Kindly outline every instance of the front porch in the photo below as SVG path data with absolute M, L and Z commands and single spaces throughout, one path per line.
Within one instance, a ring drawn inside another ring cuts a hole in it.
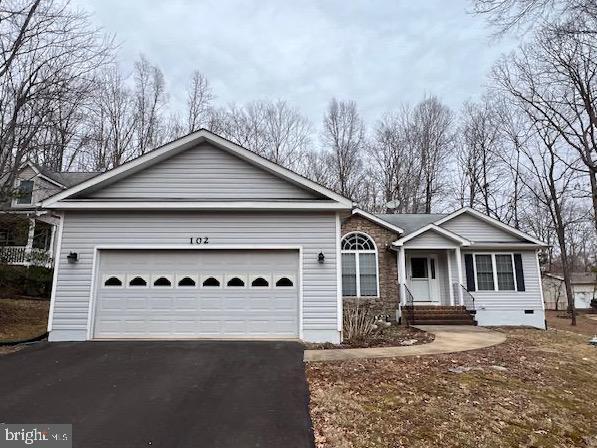
M 397 250 L 397 264 L 399 288 L 399 301 L 398 318 L 409 324 L 452 325 L 476 325 L 475 316 L 475 300 L 462 283 L 464 278 L 460 247 L 426 248 L 411 248 L 400 246 Z
M 0 263 L 14 265 L 52 267 L 55 250 L 55 241 L 57 222 L 55 218 L 30 214 L 5 214 L 0 215 Z

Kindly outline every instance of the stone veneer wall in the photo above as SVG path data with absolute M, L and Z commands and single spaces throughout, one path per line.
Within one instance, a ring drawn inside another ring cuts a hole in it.
M 387 229 L 358 215 L 352 215 L 343 221 L 341 226 L 342 234 L 342 238 L 346 233 L 358 231 L 366 233 L 374 240 L 378 250 L 379 281 L 380 297 L 371 299 L 358 299 L 362 301 L 366 300 L 370 301 L 373 311 L 377 314 L 389 314 L 392 320 L 395 320 L 398 303 L 397 253 L 388 248 L 392 242 L 398 239 L 398 234 Z M 357 299 L 353 297 L 345 297 L 343 301 L 344 307 Z

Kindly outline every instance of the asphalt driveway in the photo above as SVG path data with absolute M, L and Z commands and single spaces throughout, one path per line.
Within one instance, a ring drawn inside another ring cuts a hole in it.
M 297 342 L 212 342 L 194 341 L 134 342 L 42 343 L 20 351 L 0 357 L 0 423 L 72 423 L 74 447 L 207 447 L 211 448 L 244 447 L 313 447 L 313 441 L 308 406 L 308 392 L 302 360 L 304 348 Z

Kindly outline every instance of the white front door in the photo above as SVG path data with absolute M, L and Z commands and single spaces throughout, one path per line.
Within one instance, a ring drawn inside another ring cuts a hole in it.
M 408 286 L 414 298 L 414 302 L 439 302 L 439 293 L 437 285 L 437 280 L 436 267 L 437 265 L 435 256 L 412 256 L 408 258 L 409 263 L 407 268 Z

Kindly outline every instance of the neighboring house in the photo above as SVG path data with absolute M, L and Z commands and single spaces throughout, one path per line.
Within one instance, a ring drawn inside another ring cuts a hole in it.
M 24 265 L 43 265 L 48 267 L 52 266 L 56 245 L 55 233 L 59 220 L 54 214 L 40 208 L 38 204 L 46 198 L 93 176 L 98 173 L 51 172 L 31 162 L 26 162 L 21 168 L 15 180 L 14 189 L 16 193 L 10 203 L 4 204 L 0 209 L 0 263 Z
M 355 209 L 351 200 L 203 129 L 163 146 L 117 168 L 97 176 L 44 200 L 42 207 L 62 216 L 48 330 L 52 341 L 133 338 L 200 338 L 299 339 L 317 342 L 340 342 L 342 335 L 343 302 L 370 299 L 377 308 L 398 317 L 409 307 L 445 304 L 445 308 L 463 310 L 474 296 L 480 325 L 531 325 L 544 328 L 543 304 L 536 251 L 544 244 L 521 232 L 467 208 L 450 215 L 373 215 Z
M 597 299 L 597 273 L 591 272 L 575 272 L 571 274 L 571 280 L 572 292 L 576 309 L 587 309 L 591 308 L 591 300 Z M 567 309 L 567 302 L 564 281 L 562 274 L 547 273 L 543 279 L 543 284 L 545 303 L 545 308 L 552 310 L 563 310 Z

